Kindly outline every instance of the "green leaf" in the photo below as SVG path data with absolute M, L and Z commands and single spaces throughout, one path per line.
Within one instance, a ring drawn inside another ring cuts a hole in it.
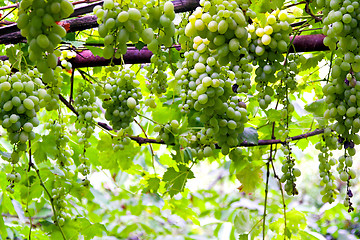
M 53 158 L 58 152 L 56 141 L 57 140 L 55 136 L 56 135 L 46 135 L 42 137 L 42 141 L 36 143 L 33 147 L 35 149 L 34 152 L 34 158 L 36 162 L 36 163 L 40 163 L 46 160 L 48 156 Z
M 94 56 L 104 57 L 103 56 L 103 50 L 101 48 L 97 47 L 89 46 L 84 46 L 91 51 Z
M 257 130 L 252 127 L 248 127 L 247 129 L 246 127 L 242 133 L 238 135 L 240 142 L 242 142 L 246 141 L 248 143 L 253 144 L 257 144 L 258 142 L 258 134 Z
M 236 231 L 242 235 L 244 235 L 248 236 L 249 233 L 253 227 L 253 221 L 251 221 L 249 211 L 245 210 L 238 212 L 234 220 L 234 225 L 236 229 Z
M 137 48 L 139 50 L 143 49 L 145 45 L 146 44 L 141 41 L 140 41 L 136 43 L 135 44 L 135 48 Z
M 148 185 L 143 191 L 143 192 L 148 193 L 148 192 L 155 193 L 157 192 L 160 185 L 160 179 L 156 177 L 152 177 L 154 178 L 149 178 L 147 181 L 147 185 Z
M 250 8 L 257 13 L 262 13 L 269 12 L 269 13 L 279 8 L 279 9 L 283 6 L 284 0 L 253 0 L 251 5 Z
M 315 101 L 305 106 L 305 110 L 311 113 L 313 113 L 314 116 L 319 117 L 323 117 L 324 115 L 325 110 L 327 109 L 327 105 L 324 98 L 319 100 Z
M 8 57 L 10 62 L 16 70 L 17 69 L 21 70 L 21 60 L 23 53 L 22 51 L 18 51 L 18 47 L 13 46 L 11 47 L 6 49 L 6 54 Z
M 240 234 L 238 239 L 241 240 L 248 240 L 249 238 L 249 234 Z
M 240 189 L 246 193 L 250 193 L 254 191 L 258 185 L 262 183 L 262 178 L 263 172 L 262 172 L 260 167 L 256 167 L 251 164 L 249 164 L 246 166 L 241 170 L 236 173 L 236 178 L 240 181 L 242 185 L 241 185 Z
M 66 40 L 63 42 L 71 44 L 72 46 L 76 48 L 83 47 L 84 46 L 84 42 L 80 41 L 77 41 L 73 40 L 75 41 Z
M 187 181 L 187 179 L 190 179 L 195 177 L 192 171 L 186 166 L 181 164 L 177 166 L 179 170 L 178 172 L 172 167 L 167 169 L 163 176 L 163 181 L 167 182 L 166 183 L 166 187 L 170 196 L 172 197 L 176 194 L 184 191 L 185 185 Z
M 267 118 L 268 121 L 271 122 L 277 122 L 280 120 L 278 119 L 283 119 L 285 117 L 282 111 L 273 109 L 268 109 L 270 110 L 265 111 Z
M 3 206 L 2 199 L 3 201 L 3 197 L 1 197 L 0 200 L 0 236 L 6 236 L 7 234 L 6 230 L 6 226 L 2 215 L 3 211 L 2 206 Z
M 128 225 L 120 232 L 120 236 L 124 238 L 128 237 L 131 232 L 135 231 L 138 227 L 139 226 L 135 223 L 133 224 Z
M 113 139 L 107 134 L 102 134 L 100 137 L 100 141 L 98 142 L 97 149 L 100 151 L 99 154 L 100 161 L 103 168 L 116 172 L 120 169 L 124 171 L 130 169 L 133 164 L 134 158 L 138 152 L 138 150 L 132 141 L 129 145 L 125 145 L 123 150 L 115 151 L 114 153 L 113 146 Z

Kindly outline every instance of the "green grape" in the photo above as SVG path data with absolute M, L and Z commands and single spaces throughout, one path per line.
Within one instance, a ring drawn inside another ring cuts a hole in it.
M 127 105 L 130 109 L 134 109 L 136 106 L 136 100 L 132 97 L 131 97 L 127 99 Z
M 34 108 L 34 102 L 30 99 L 28 98 L 23 101 L 24 107 L 29 110 L 35 109 Z

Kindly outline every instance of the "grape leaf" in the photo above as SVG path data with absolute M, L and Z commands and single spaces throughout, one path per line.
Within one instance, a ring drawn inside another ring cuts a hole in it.
M 64 40 L 65 43 L 67 43 L 76 48 L 82 47 L 84 46 L 84 42 L 80 41 L 72 40 Z
M 241 240 L 248 240 L 249 238 L 249 234 L 240 234 L 238 239 Z
M 116 172 L 120 169 L 124 171 L 129 169 L 133 164 L 133 160 L 138 151 L 133 142 L 127 145 L 125 145 L 123 150 L 117 151 L 114 152 L 112 144 L 112 140 L 110 136 L 106 134 L 102 134 L 100 137 L 100 140 L 96 148 L 99 150 L 99 156 L 101 160 L 102 167 L 110 170 Z
M 141 41 L 140 41 L 136 43 L 135 46 L 138 50 L 140 50 L 144 48 L 145 45 L 146 44 Z
M 240 190 L 245 192 L 246 193 L 250 193 L 254 191 L 256 189 L 257 185 L 262 183 L 262 174 L 263 174 L 260 167 L 255 167 L 250 164 L 244 167 L 244 168 L 237 172 L 236 176 L 239 181 L 240 181 L 242 185 L 241 184 Z
M 167 182 L 165 187 L 169 190 L 168 191 L 169 195 L 172 197 L 176 194 L 184 191 L 185 183 L 186 185 L 187 180 L 195 177 L 192 171 L 187 166 L 180 164 L 178 166 L 179 172 L 178 172 L 173 168 L 172 167 L 167 169 L 163 176 L 163 181 Z
M 101 48 L 90 46 L 84 46 L 91 51 L 94 56 L 104 57 L 103 56 L 103 50 Z
M 254 12 L 258 13 L 262 13 L 271 12 L 279 8 L 279 9 L 283 6 L 284 0 L 253 0 L 251 5 L 250 7 Z
M 47 157 L 54 157 L 58 151 L 56 143 L 56 139 L 54 135 L 46 135 L 45 137 L 44 135 L 42 141 L 36 143 L 33 147 L 35 149 L 34 154 L 34 158 L 37 164 L 47 160 Z
M 248 127 L 247 129 L 246 127 L 242 133 L 238 135 L 239 141 L 242 142 L 247 141 L 247 143 L 253 144 L 257 144 L 258 142 L 258 134 L 257 130 L 251 127 Z
M 305 110 L 309 112 L 314 114 L 314 116 L 319 117 L 323 117 L 324 115 L 324 113 L 327 108 L 326 104 L 325 99 L 322 99 L 315 101 L 305 106 Z
M 159 187 L 160 183 L 160 179 L 156 177 L 152 177 L 154 178 L 149 178 L 147 181 L 148 186 L 142 191 L 146 193 L 150 192 L 152 193 L 156 193 Z

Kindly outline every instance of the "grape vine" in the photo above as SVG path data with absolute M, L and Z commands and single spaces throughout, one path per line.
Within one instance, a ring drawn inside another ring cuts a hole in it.
M 301 182 L 304 172 L 298 158 L 300 149 L 305 152 L 317 151 L 321 202 L 332 204 L 340 196 L 349 213 L 355 210 L 354 188 L 356 176 L 356 146 L 360 144 L 360 85 L 359 24 L 360 4 L 357 0 L 307 1 L 283 5 L 278 2 L 239 0 L 164 1 L 160 0 L 73 2 L 66 0 L 23 0 L 18 4 L 1 10 L 13 9 L 3 18 L 10 19 L 15 23 L 0 28 L 0 44 L 8 45 L 0 50 L 7 55 L 0 58 L 0 124 L 6 140 L 0 142 L 0 155 L 4 163 L 1 167 L 0 182 L 6 185 L 0 192 L 5 203 L 16 202 L 15 210 L 3 210 L 18 213 L 23 206 L 30 221 L 28 239 L 35 232 L 31 217 L 39 215 L 46 207 L 51 216 L 38 223 L 43 233 L 66 239 L 101 237 L 112 230 L 104 232 L 99 219 L 98 193 L 93 180 L 101 172 L 115 185 L 127 175 L 139 180 L 138 186 L 127 190 L 131 195 L 139 193 L 165 198 L 189 194 L 186 186 L 188 179 L 194 178 L 194 169 L 207 161 L 222 165 L 241 185 L 238 190 L 251 193 L 265 181 L 265 197 L 262 236 L 265 240 L 268 209 L 270 167 L 281 193 L 284 222 L 276 231 L 278 236 L 296 234 L 287 221 L 286 197 L 302 194 Z M 86 216 L 99 228 L 93 233 L 79 228 L 77 221 L 86 221 L 80 216 Z M 116 201 L 122 201 L 126 198 L 119 194 Z M 4 233 L 3 224 L 0 220 L 0 234 Z M 106 192 L 114 188 L 105 184 Z M 166 202 L 168 209 L 177 208 Z M 150 229 L 140 225 L 150 233 Z

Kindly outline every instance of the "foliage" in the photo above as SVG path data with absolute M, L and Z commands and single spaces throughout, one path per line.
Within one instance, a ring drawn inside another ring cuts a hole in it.
M 234 1 L 202 0 L 196 3 L 188 1 L 120 1 L 70 2 L 66 0 L 23 0 L 13 6 L 11 1 L 0 1 L 0 51 L 2 55 L 0 62 L 0 213 L 0 239 L 271 239 L 347 239 L 359 235 L 358 222 L 359 214 L 354 211 L 359 200 L 355 194 L 354 181 L 358 167 L 354 157 L 360 138 L 357 133 L 360 129 L 359 93 L 360 67 L 358 18 L 360 9 L 358 1 L 326 1 L 238 0 Z

